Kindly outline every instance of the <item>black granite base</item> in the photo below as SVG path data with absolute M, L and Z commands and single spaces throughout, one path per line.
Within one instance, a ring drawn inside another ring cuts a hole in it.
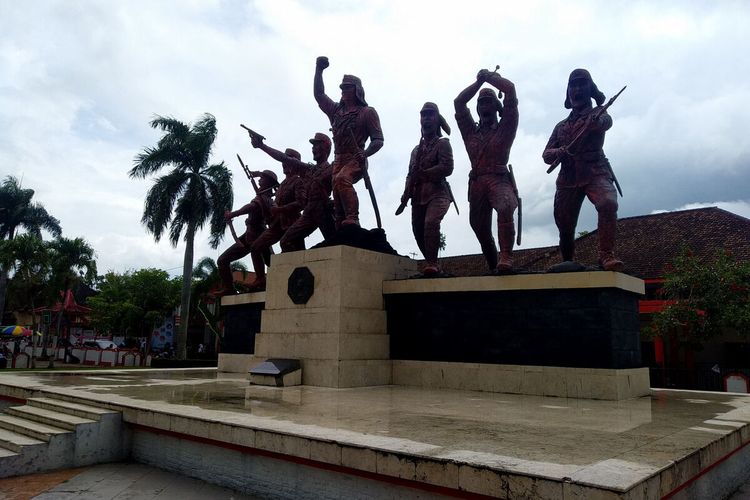
M 641 361 L 637 294 L 616 288 L 448 292 L 393 294 L 385 296 L 391 359 L 601 368 L 633 368 L 642 366 Z
M 222 311 L 224 322 L 224 336 L 222 340 L 222 352 L 232 354 L 253 354 L 255 345 L 255 335 L 260 331 L 261 319 L 261 314 L 265 304 L 261 302 L 227 306 L 222 306 Z
M 398 255 L 388 241 L 385 231 L 381 228 L 375 228 L 368 230 L 356 225 L 348 225 L 343 227 L 330 238 L 316 245 L 311 248 L 320 248 L 332 246 L 343 245 L 394 255 Z

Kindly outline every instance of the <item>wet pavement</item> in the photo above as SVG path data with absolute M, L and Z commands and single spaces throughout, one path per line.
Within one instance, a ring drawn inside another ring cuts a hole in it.
M 125 407 L 146 408 L 161 412 L 319 439 L 503 469 L 553 478 L 578 477 L 589 483 L 607 480 L 623 488 L 638 478 L 652 475 L 688 454 L 750 423 L 750 396 L 702 392 L 656 391 L 650 396 L 621 401 L 603 401 L 388 386 L 348 389 L 336 389 L 304 386 L 284 388 L 249 386 L 246 377 L 209 370 L 183 370 L 135 371 L 115 370 L 80 373 L 5 373 L 0 376 L 0 385 L 42 389 Z

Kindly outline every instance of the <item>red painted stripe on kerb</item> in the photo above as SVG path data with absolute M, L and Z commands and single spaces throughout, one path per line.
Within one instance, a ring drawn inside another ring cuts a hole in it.
M 161 434 L 198 443 L 211 445 L 244 453 L 257 455 L 286 461 L 325 470 L 357 476 L 373 480 L 453 497 L 471 499 L 490 499 L 494 497 L 458 490 L 451 488 L 423 483 L 416 481 L 394 477 L 313 460 L 231 443 L 155 428 L 138 424 L 129 424 L 135 429 L 157 434 Z
M 750 441 L 741 445 L 737 448 L 707 467 L 678 487 L 661 498 L 664 500 L 671 498 L 681 491 L 689 486 L 698 479 L 728 459 L 733 455 L 740 451 L 750 443 Z
M 12 396 L 0 395 L 0 400 L 3 400 L 8 401 L 13 403 L 26 404 L 27 400 L 26 399 L 13 397 Z

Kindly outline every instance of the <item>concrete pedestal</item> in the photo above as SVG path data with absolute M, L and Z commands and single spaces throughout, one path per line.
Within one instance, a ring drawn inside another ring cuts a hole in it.
M 379 253 L 346 246 L 331 247 L 274 255 L 269 269 L 265 306 L 261 320 L 261 332 L 255 338 L 255 359 L 286 358 L 300 359 L 302 366 L 302 384 L 329 387 L 352 387 L 391 384 L 392 376 L 386 315 L 383 297 L 383 282 L 407 277 L 417 272 L 416 262 L 408 258 Z

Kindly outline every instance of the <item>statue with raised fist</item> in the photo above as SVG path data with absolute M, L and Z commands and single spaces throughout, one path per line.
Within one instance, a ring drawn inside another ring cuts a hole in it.
M 322 74 L 329 65 L 328 59 L 322 56 L 317 58 L 314 80 L 314 96 L 320 108 L 329 117 L 333 138 L 334 151 L 333 174 L 333 195 L 336 224 L 337 229 L 347 225 L 359 225 L 359 202 L 354 184 L 364 177 L 378 217 L 377 206 L 367 177 L 368 158 L 383 147 L 383 136 L 378 115 L 374 108 L 368 106 L 361 80 L 354 75 L 344 75 L 341 85 L 341 102 L 335 102 L 326 95 Z

